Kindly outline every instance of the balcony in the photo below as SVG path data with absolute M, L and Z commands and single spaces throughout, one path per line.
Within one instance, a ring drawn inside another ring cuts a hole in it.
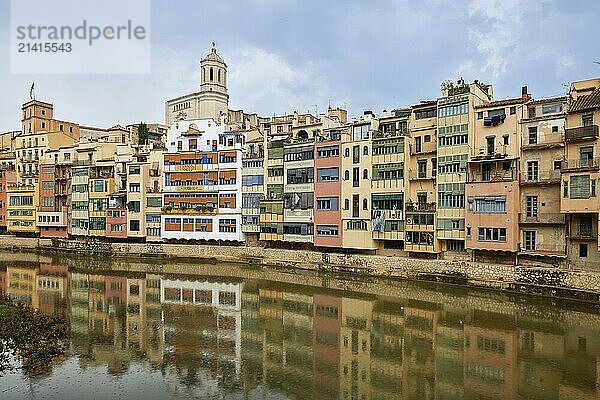
M 287 242 L 296 242 L 311 243 L 315 240 L 314 239 L 313 235 L 290 234 L 289 234 L 284 234 L 283 236 L 283 240 Z
M 520 173 L 520 183 L 523 185 L 530 185 L 547 184 L 560 183 L 561 177 L 561 170 L 551 170 L 549 171 L 539 171 L 537 176 L 529 176 L 525 173 Z
M 531 249 L 521 248 L 520 251 L 521 254 L 529 255 L 544 256 L 565 256 L 566 252 L 565 249 L 565 245 L 557 244 L 541 244 L 535 243 L 535 248 Z
M 590 126 L 585 126 L 574 128 L 570 128 L 565 130 L 565 139 L 567 142 L 585 140 L 590 140 L 598 138 L 598 125 L 592 125 Z
M 580 158 L 576 159 L 566 160 L 562 162 L 562 172 L 567 172 L 583 170 L 598 170 L 600 166 L 600 158 Z
M 477 155 L 473 156 L 472 160 L 480 161 L 481 160 L 499 160 L 504 159 L 508 157 L 507 150 L 506 151 L 507 145 L 501 145 L 495 146 L 483 147 L 476 149 Z
M 552 224 L 561 225 L 565 224 L 565 214 L 559 213 L 539 213 L 535 216 L 527 216 L 527 213 L 519 213 L 519 224 Z
M 393 130 L 389 130 L 381 131 L 382 130 L 373 131 L 373 139 L 387 139 L 396 137 L 400 137 L 404 136 L 408 133 L 408 129 L 397 129 Z
M 522 138 L 522 150 L 526 151 L 529 150 L 534 150 L 544 148 L 559 147 L 564 145 L 564 138 L 563 134 L 559 133 L 552 134 L 540 134 L 535 140 L 535 142 L 530 142 L 528 134 L 524 134 Z
M 161 212 L 165 214 L 185 214 L 208 215 L 215 215 L 218 213 L 218 209 L 213 207 L 203 206 L 199 206 L 192 208 L 174 208 L 170 206 L 165 206 L 161 208 Z
M 50 212 L 38 211 L 37 214 L 38 221 L 37 222 L 37 226 L 44 227 L 63 227 L 67 226 L 67 213 L 62 211 L 54 212 Z
M 242 232 L 247 233 L 259 233 L 260 231 L 260 226 L 258 225 L 256 225 L 242 224 L 241 228 Z
M 91 160 L 75 160 L 72 165 L 75 167 L 91 166 L 93 163 L 93 161 Z
M 409 171 L 409 180 L 428 180 L 435 179 L 437 170 L 433 170 L 429 169 L 430 170 L 422 171 Z
M 594 231 L 593 227 L 579 227 L 579 229 L 574 230 L 570 235 L 571 240 L 572 239 L 581 240 L 596 240 L 597 238 L 597 233 L 595 232 Z
M 428 203 L 406 203 L 405 206 L 405 212 L 435 212 L 436 210 L 436 204 L 435 202 L 432 202 Z
M 262 159 L 264 156 L 264 152 L 258 152 L 254 151 L 256 152 L 248 152 L 244 153 L 243 158 L 244 159 Z
M 392 240 L 403 241 L 404 239 L 404 231 L 373 231 L 372 234 L 372 239 L 379 240 Z
M 507 170 L 495 170 L 488 173 L 482 173 L 479 171 L 470 171 L 467 176 L 467 183 L 476 183 L 499 182 L 507 182 L 516 180 L 517 176 L 517 173 L 515 169 L 511 169 Z

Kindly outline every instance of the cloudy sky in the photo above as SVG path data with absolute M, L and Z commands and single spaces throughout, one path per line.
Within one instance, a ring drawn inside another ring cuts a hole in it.
M 493 84 L 496 99 L 518 96 L 523 83 L 536 98 L 565 94 L 564 83 L 600 76 L 600 50 L 598 46 L 600 1 L 473 0 L 452 2 L 439 0 L 352 1 L 286 0 L 211 1 L 152 0 L 152 73 L 148 75 L 31 75 L 10 73 L 9 34 L 10 27 L 9 0 L 0 0 L 0 131 L 19 129 L 20 105 L 27 100 L 30 83 L 35 80 L 37 99 L 54 102 L 56 117 L 86 125 L 107 126 L 143 121 L 163 121 L 165 99 L 198 90 L 198 62 L 208 52 L 213 40 L 229 66 L 230 107 L 267 116 L 297 111 L 324 111 L 328 105 L 347 107 L 353 117 L 368 109 L 376 112 L 439 97 L 441 81 L 461 77 L 468 81 L 476 79 Z

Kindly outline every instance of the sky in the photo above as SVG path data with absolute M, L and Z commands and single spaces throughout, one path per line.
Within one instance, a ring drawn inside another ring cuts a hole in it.
M 29 88 L 35 80 L 37 99 L 54 103 L 55 117 L 84 125 L 101 127 L 140 122 L 164 122 L 164 100 L 199 90 L 199 60 L 209 52 L 213 40 L 228 66 L 229 107 L 268 116 L 294 112 L 324 112 L 329 105 L 347 108 L 352 118 L 369 109 L 377 113 L 439 97 L 441 81 L 461 77 L 470 82 L 476 79 L 493 85 L 496 100 L 520 96 L 520 89 L 525 83 L 535 98 L 564 95 L 570 82 L 600 76 L 600 49 L 597 44 L 600 36 L 600 1 L 472 0 L 464 1 L 420 0 L 359 1 L 227 0 L 151 0 L 151 74 L 11 74 L 9 41 L 10 27 L 10 0 L 0 0 L 0 131 L 20 129 L 20 106 L 29 99 Z

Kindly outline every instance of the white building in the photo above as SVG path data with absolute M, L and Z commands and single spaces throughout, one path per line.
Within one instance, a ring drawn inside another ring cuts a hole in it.
M 223 115 L 218 123 L 211 119 L 181 120 L 172 124 L 167 135 L 167 151 L 164 156 L 163 209 L 161 217 L 161 239 L 179 239 L 227 241 L 244 241 L 244 236 L 241 230 L 242 152 L 245 140 L 244 132 L 224 132 L 225 118 Z

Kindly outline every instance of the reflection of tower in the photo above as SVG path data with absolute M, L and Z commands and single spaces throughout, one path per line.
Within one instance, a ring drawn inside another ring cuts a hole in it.
M 371 399 L 371 338 L 372 316 L 374 301 L 366 299 L 345 298 L 342 298 L 340 338 L 340 364 L 341 368 L 340 379 L 340 387 L 343 398 Z
M 200 118 L 212 118 L 217 122 L 220 118 L 221 113 L 227 115 L 228 107 L 227 80 L 227 66 L 223 60 L 217 53 L 214 46 L 208 55 L 200 61 L 200 91 L 198 99 L 199 115 Z

